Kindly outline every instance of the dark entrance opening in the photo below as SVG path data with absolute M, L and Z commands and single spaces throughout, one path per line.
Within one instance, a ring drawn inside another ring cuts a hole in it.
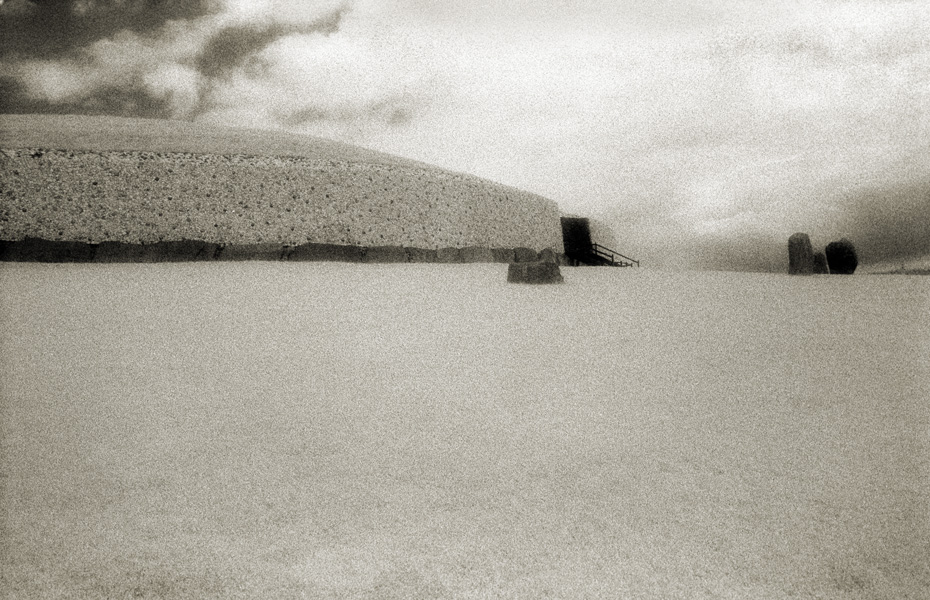
M 566 256 L 576 260 L 593 252 L 593 244 L 591 236 L 589 220 L 585 218 L 561 217 L 561 224 L 564 249 Z
M 621 267 L 632 266 L 639 266 L 639 261 L 622 255 L 615 251 L 600 245 L 592 240 L 589 219 L 577 217 L 561 217 L 561 223 L 564 251 L 571 265 L 617 266 Z

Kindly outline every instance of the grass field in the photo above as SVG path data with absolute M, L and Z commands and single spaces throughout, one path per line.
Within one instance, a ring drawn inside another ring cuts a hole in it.
M 564 285 L 536 287 L 506 285 L 506 265 L 356 265 L 329 263 L 139 264 L 135 265 L 0 264 L 0 589 L 7 598 L 824 598 L 930 599 L 930 278 L 896 276 L 808 277 L 729 273 L 665 273 L 646 270 L 563 268 Z

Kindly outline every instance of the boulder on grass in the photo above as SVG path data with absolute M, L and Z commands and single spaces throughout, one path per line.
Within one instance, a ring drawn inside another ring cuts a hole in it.
M 495 262 L 495 258 L 490 248 L 477 246 L 469 246 L 461 249 L 462 261 L 466 263 L 487 262 Z
M 826 259 L 831 274 L 853 274 L 858 265 L 857 255 L 854 246 L 850 240 L 843 238 L 843 239 L 829 243 L 825 249 Z
M 516 262 L 509 265 L 507 281 L 511 283 L 521 283 L 540 284 L 563 283 L 563 278 L 560 272 L 558 264 L 552 262 L 538 261 L 533 262 Z
M 514 249 L 514 262 L 520 263 L 525 262 L 535 262 L 539 260 L 539 258 L 536 251 L 532 249 L 524 247 L 518 247 Z
M 794 275 L 806 275 L 814 273 L 813 251 L 811 243 L 808 235 L 804 233 L 795 233 L 788 239 L 789 267 L 789 274 Z
M 818 252 L 813 255 L 813 270 L 814 274 L 829 274 L 828 262 L 826 256 L 824 252 Z

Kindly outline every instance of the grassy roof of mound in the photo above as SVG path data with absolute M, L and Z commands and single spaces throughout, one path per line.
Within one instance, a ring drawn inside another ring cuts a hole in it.
M 5 115 L 0 115 L 0 149 L 37 148 L 102 152 L 111 151 L 139 151 L 163 153 L 179 153 L 264 156 L 293 156 L 319 160 L 392 165 L 420 168 L 440 169 L 430 165 L 343 143 L 316 137 L 286 132 L 214 126 L 181 121 L 74 115 Z

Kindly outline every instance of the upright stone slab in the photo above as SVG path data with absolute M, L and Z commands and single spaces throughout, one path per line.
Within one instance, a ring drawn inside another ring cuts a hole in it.
M 814 274 L 829 274 L 829 270 L 827 261 L 826 256 L 824 252 L 816 252 L 813 257 L 813 264 Z
M 543 261 L 537 261 L 535 262 L 516 262 L 509 265 L 507 281 L 511 283 L 519 283 L 540 284 L 563 283 L 563 278 L 560 272 L 559 267 L 556 263 Z
M 829 268 L 830 274 L 853 274 L 858 265 L 857 255 L 854 246 L 850 240 L 843 238 L 843 239 L 829 243 L 825 250 L 826 258 Z
M 794 275 L 806 275 L 814 273 L 814 263 L 812 246 L 808 235 L 804 233 L 795 233 L 788 239 L 789 267 L 789 274 Z

